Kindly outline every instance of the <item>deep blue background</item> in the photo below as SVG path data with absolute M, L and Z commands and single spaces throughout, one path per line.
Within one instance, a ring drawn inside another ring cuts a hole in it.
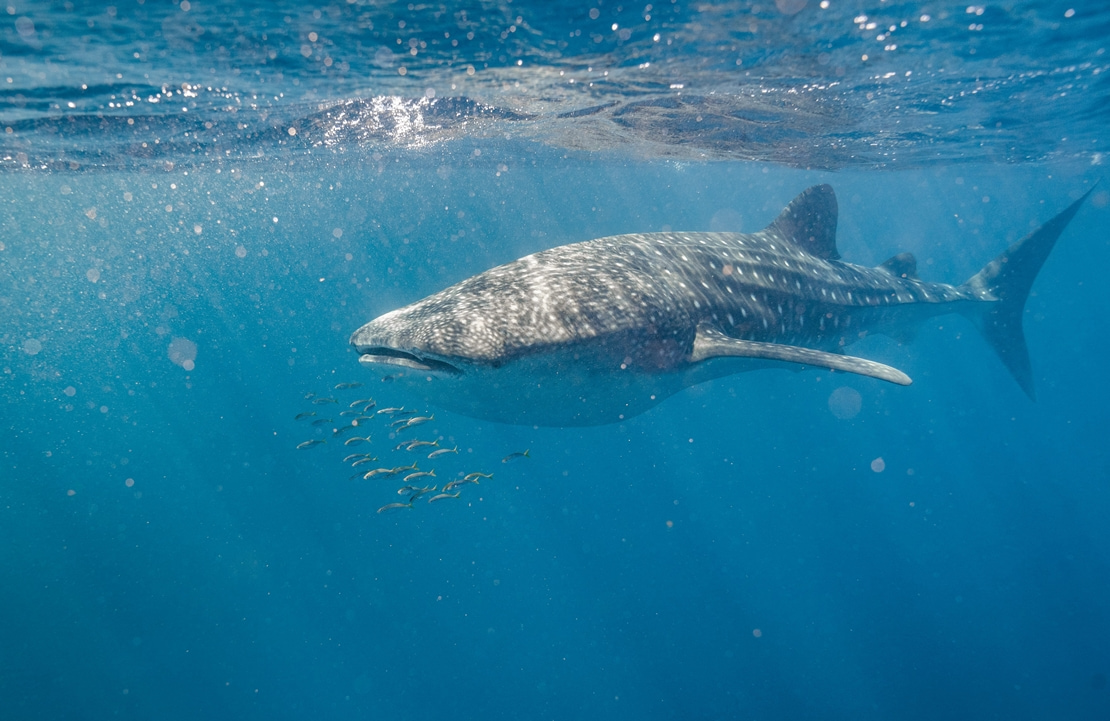
M 342 448 L 293 449 L 313 433 L 291 418 L 310 407 L 302 396 L 353 379 L 387 406 L 407 400 L 360 369 L 346 337 L 367 319 L 491 266 L 544 247 L 622 232 L 676 229 L 757 230 L 811 182 L 831 182 L 841 199 L 840 251 L 851 262 L 872 264 L 911 249 L 927 279 L 961 282 L 1027 229 L 1057 213 L 1095 179 L 1085 167 L 949 168 L 907 173 L 819 174 L 742 164 L 602 163 L 537 151 L 538 164 L 490 149 L 479 163 L 397 162 L 245 167 L 241 172 L 13 174 L 0 177 L 2 466 L 0 506 L 0 713 L 3 718 L 628 718 L 1105 718 L 1110 711 L 1110 539 L 1106 457 L 1108 200 L 1099 189 L 1062 238 L 1036 285 L 1024 318 L 1040 400 L 1029 402 L 965 319 L 945 316 L 927 324 L 911 346 L 869 337 L 854 352 L 904 368 L 916 382 L 906 389 L 845 375 L 768 371 L 731 377 L 695 388 L 618 427 L 537 430 L 480 423 L 437 410 L 434 430 L 473 451 L 440 467 L 496 472 L 461 498 L 386 516 L 374 511 L 394 498 L 389 482 L 348 482 Z M 860 392 L 863 411 L 850 421 L 832 415 L 827 398 L 840 385 Z M 175 336 L 197 343 L 196 368 L 189 374 L 168 358 Z M 533 458 L 502 467 L 500 457 L 525 447 Z M 35 356 L 23 350 L 28 337 L 43 343 Z M 390 453 L 383 429 L 374 447 Z
M 10 3 L 0 31 L 0 719 L 156 718 L 1103 719 L 1110 717 L 1110 536 L 1106 454 L 1110 188 L 1097 188 L 1044 267 L 1024 315 L 1039 401 L 1029 401 L 964 318 L 934 318 L 910 346 L 871 336 L 852 351 L 906 370 L 916 382 L 906 389 L 846 375 L 768 371 L 723 379 L 685 392 L 626 424 L 595 429 L 530 429 L 483 424 L 439 411 L 430 428 L 464 453 L 435 463 L 441 473 L 493 469 L 496 477 L 452 500 L 382 516 L 395 484 L 349 480 L 342 447 L 294 448 L 317 433 L 292 418 L 338 382 L 367 382 L 343 399 L 374 395 L 382 406 L 412 402 L 360 369 L 346 339 L 363 321 L 495 265 L 546 247 L 618 233 L 672 229 L 757 231 L 806 185 L 829 181 L 840 197 L 839 249 L 847 261 L 871 265 L 909 249 L 926 279 L 961 283 L 1015 239 L 1067 206 L 1105 172 L 1107 95 L 1106 8 L 1027 0 L 1000 5 L 818 2 L 591 4 L 523 0 L 448 4 L 256 2 Z M 828 401 L 844 385 L 862 396 L 860 414 L 838 419 Z M 176 338 L 197 346 L 191 372 L 170 358 Z M 385 459 L 406 457 L 378 426 L 374 446 Z M 503 467 L 500 457 L 528 447 L 533 458 Z

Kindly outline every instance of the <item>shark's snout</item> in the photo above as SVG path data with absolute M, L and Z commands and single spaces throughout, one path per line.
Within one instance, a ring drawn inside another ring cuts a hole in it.
M 441 375 L 458 375 L 463 372 L 456 366 L 446 360 L 431 353 L 420 343 L 416 334 L 408 333 L 381 322 L 386 316 L 369 322 L 357 330 L 351 337 L 350 342 L 359 354 L 359 363 L 365 366 L 381 366 L 416 370 Z

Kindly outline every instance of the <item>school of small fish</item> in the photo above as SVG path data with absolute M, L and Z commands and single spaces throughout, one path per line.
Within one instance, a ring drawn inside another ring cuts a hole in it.
M 412 509 L 417 500 L 426 497 L 427 503 L 460 498 L 466 485 L 480 485 L 480 481 L 494 478 L 492 473 L 455 471 L 439 487 L 435 468 L 419 468 L 420 459 L 447 461 L 453 456 L 455 466 L 461 460 L 459 446 L 452 442 L 451 447 L 441 446 L 442 436 L 429 439 L 402 437 L 402 432 L 421 427 L 421 435 L 436 420 L 434 414 L 423 415 L 421 411 L 400 406 L 378 408 L 375 398 L 367 397 L 350 402 L 337 416 L 341 419 L 339 424 L 331 418 L 321 418 L 317 411 L 305 411 L 294 415 L 294 421 L 323 431 L 330 427 L 332 440 L 346 447 L 372 443 L 371 423 L 376 420 L 388 436 L 400 442 L 389 451 L 412 462 L 389 465 L 387 461 L 380 467 L 367 470 L 365 465 L 379 461 L 378 456 L 368 452 L 348 453 L 341 461 L 355 471 L 348 479 L 374 480 L 395 478 L 403 475 L 401 487 L 395 490 L 401 501 L 387 503 L 376 510 L 379 514 L 401 509 Z M 314 393 L 306 393 L 303 399 L 316 406 L 334 404 L 342 408 L 345 402 L 334 396 L 318 396 Z M 296 445 L 297 450 L 305 450 L 329 444 L 326 438 L 313 438 Z M 358 389 L 364 385 L 359 382 L 342 382 L 334 385 L 329 393 Z M 500 462 L 507 463 L 530 458 L 530 449 L 510 453 Z M 340 437 L 348 433 L 354 434 L 344 439 Z

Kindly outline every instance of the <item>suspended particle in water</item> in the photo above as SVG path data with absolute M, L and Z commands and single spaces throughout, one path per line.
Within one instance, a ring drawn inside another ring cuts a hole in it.
M 743 228 L 743 216 L 737 211 L 730 208 L 724 208 L 714 213 L 709 222 L 709 230 L 713 232 L 741 232 Z
M 775 0 L 775 6 L 783 15 L 795 15 L 805 8 L 807 4 L 807 0 Z
M 172 362 L 180 366 L 187 371 L 192 371 L 195 367 L 195 361 L 197 354 L 197 347 L 195 343 L 187 338 L 176 337 L 171 340 L 168 349 L 168 356 Z
M 858 415 L 862 406 L 862 399 L 860 393 L 854 389 L 846 386 L 842 386 L 835 389 L 828 398 L 828 407 L 834 416 L 843 420 L 851 419 Z

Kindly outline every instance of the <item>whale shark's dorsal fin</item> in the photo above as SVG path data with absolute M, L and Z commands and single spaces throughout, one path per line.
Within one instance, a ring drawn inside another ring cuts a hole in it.
M 824 184 L 810 187 L 797 196 L 768 227 L 767 231 L 776 232 L 784 238 L 811 255 L 827 260 L 836 260 L 841 258 L 836 246 L 836 232 L 838 217 L 838 206 L 834 191 L 830 185 Z
M 874 361 L 804 347 L 739 339 L 728 336 L 708 324 L 700 324 L 697 328 L 690 360 L 695 363 L 715 358 L 732 357 L 760 359 L 804 366 L 819 367 L 871 377 L 900 385 L 910 385 L 912 381 L 906 374 L 895 368 Z

